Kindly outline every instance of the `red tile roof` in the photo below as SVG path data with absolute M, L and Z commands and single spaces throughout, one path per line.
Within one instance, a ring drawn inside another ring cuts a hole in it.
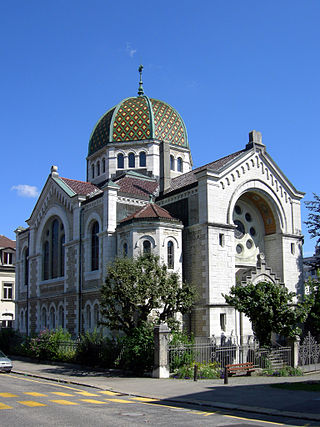
M 2 235 L 0 235 L 0 247 L 3 248 L 11 248 L 15 249 L 16 247 L 16 242 Z
M 79 195 L 88 195 L 92 193 L 98 192 L 102 192 L 101 191 L 98 187 L 93 184 L 89 182 L 80 181 L 66 178 L 60 177 L 64 182 L 64 183 L 70 187 L 72 191 Z
M 218 172 L 221 168 L 234 159 L 238 157 L 246 151 L 246 149 L 239 151 L 202 166 L 195 169 L 182 175 L 172 179 L 171 182 L 169 191 L 166 194 L 170 192 L 187 186 L 197 182 L 196 178 L 195 173 L 205 169 L 209 169 Z
M 158 182 L 153 180 L 147 179 L 136 178 L 128 176 L 123 177 L 114 181 L 120 187 L 119 192 L 128 195 L 141 198 L 148 200 L 150 195 L 154 195 L 158 190 Z
M 120 221 L 121 223 L 132 220 L 133 219 L 151 219 L 153 218 L 171 220 L 176 220 L 166 209 L 162 208 L 156 204 L 154 203 L 148 203 L 147 205 L 143 207 L 138 210 L 133 214 L 132 214 Z

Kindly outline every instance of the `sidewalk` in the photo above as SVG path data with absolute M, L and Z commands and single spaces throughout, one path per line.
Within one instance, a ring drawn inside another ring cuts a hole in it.
M 270 387 L 271 384 L 282 383 L 320 381 L 320 373 L 308 375 L 301 377 L 250 377 L 242 376 L 229 378 L 229 385 L 224 385 L 223 380 L 200 380 L 196 382 L 189 380 L 159 379 L 147 378 L 124 377 L 113 371 L 99 371 L 74 365 L 49 365 L 13 359 L 14 367 L 12 373 L 26 375 L 78 385 L 83 385 L 130 395 L 154 398 L 160 400 L 183 403 L 188 403 L 222 409 L 243 410 L 249 412 L 320 421 L 320 392 L 290 391 Z

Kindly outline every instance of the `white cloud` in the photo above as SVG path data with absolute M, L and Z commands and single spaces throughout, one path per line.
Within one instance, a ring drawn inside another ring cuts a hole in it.
M 39 193 L 36 186 L 32 186 L 25 184 L 21 184 L 19 185 L 13 186 L 12 185 L 11 190 L 16 190 L 18 195 L 18 196 L 25 197 L 35 198 L 38 197 Z
M 133 58 L 133 57 L 137 51 L 137 50 L 133 48 L 130 42 L 127 42 L 126 45 L 126 51 L 131 58 Z

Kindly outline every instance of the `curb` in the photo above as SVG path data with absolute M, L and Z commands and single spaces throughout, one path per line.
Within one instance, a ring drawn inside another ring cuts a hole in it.
M 204 401 L 191 399 L 186 399 L 182 400 L 169 398 L 157 398 L 159 401 L 190 404 L 198 406 L 228 410 L 235 410 L 257 414 L 262 414 L 272 416 L 277 416 L 316 421 L 320 421 L 320 414 L 307 413 L 284 411 L 273 409 L 250 406 L 234 404 L 228 404 L 221 402 Z M 104 388 L 71 380 L 68 380 L 40 375 L 26 372 L 11 370 L 12 373 L 19 375 L 42 379 L 59 383 L 69 384 L 93 388 L 100 390 L 107 390 Z M 123 395 L 148 398 L 151 396 L 142 395 L 138 393 L 125 393 L 112 389 L 111 391 L 117 392 Z

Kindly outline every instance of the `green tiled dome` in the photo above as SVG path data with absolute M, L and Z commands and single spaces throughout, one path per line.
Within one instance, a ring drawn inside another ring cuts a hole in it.
M 138 96 L 125 99 L 116 106 L 107 111 L 97 123 L 90 137 L 88 155 L 92 154 L 109 143 L 149 140 L 153 139 L 166 141 L 171 144 L 189 148 L 186 128 L 182 119 L 176 110 L 165 102 L 143 96 Z

